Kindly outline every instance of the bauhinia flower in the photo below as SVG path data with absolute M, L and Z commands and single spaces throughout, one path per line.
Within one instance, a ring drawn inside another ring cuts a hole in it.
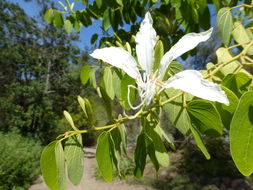
M 215 83 L 207 81 L 202 77 L 201 73 L 195 70 L 185 70 L 176 74 L 166 81 L 162 81 L 167 69 L 171 62 L 186 52 L 196 47 L 201 42 L 208 40 L 210 37 L 212 32 L 212 28 L 207 31 L 199 33 L 190 33 L 183 36 L 162 58 L 158 70 L 154 71 L 153 67 L 154 65 L 154 48 L 157 42 L 156 33 L 152 25 L 153 21 L 149 12 L 147 12 L 144 19 L 141 24 L 139 31 L 136 36 L 136 52 L 139 64 L 142 70 L 143 71 L 139 71 L 137 62 L 131 54 L 122 48 L 118 47 L 109 47 L 95 50 L 91 55 L 93 58 L 100 59 L 114 66 L 123 70 L 128 75 L 136 80 L 138 92 L 141 99 L 141 103 L 135 107 L 131 105 L 129 100 L 129 104 L 133 109 L 137 109 L 144 104 L 149 105 L 157 92 L 161 92 L 163 89 L 170 88 L 178 89 L 191 94 L 197 97 L 211 101 L 216 101 L 228 105 L 229 103 L 226 95 L 219 85 Z M 127 92 L 130 93 L 130 88 L 136 88 L 130 85 Z

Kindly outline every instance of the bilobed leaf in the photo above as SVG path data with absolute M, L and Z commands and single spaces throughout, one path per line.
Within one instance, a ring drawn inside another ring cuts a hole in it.
M 62 28 L 64 24 L 63 17 L 62 18 L 62 13 L 58 11 L 57 10 L 54 14 L 53 21 L 54 26 L 58 28 Z
M 109 136 L 110 148 L 111 155 L 112 161 L 119 175 L 121 175 L 120 172 L 120 147 L 120 142 L 117 141 L 120 139 L 116 137 L 121 137 L 119 136 L 115 136 L 116 135 L 111 132 Z M 114 136 L 113 138 L 113 134 Z M 119 143 L 118 145 L 117 143 Z
M 213 104 L 207 101 L 203 100 L 193 100 L 187 104 L 187 111 L 191 121 L 196 127 L 200 132 L 210 136 L 216 137 L 222 135 L 222 122 L 219 113 Z
M 169 66 L 167 70 L 170 74 L 174 75 L 179 72 L 183 71 L 183 67 L 180 63 L 176 61 L 172 61 Z
M 49 24 L 51 24 L 53 20 L 54 12 L 55 11 L 51 8 L 49 9 L 47 9 L 44 15 L 44 20 Z
M 244 49 L 247 45 L 246 43 L 251 41 L 251 39 L 243 25 L 239 22 L 235 22 L 234 24 L 234 28 L 233 33 L 232 33 L 235 40 L 238 44 L 243 44 L 242 46 Z M 248 53 L 246 54 L 253 55 L 253 47 L 250 47 L 247 52 Z
M 146 134 L 145 139 L 145 140 L 147 152 L 148 155 L 156 170 L 157 171 L 159 170 L 160 166 L 157 159 L 156 154 L 155 147 L 153 142 Z
M 183 107 L 182 100 L 182 96 L 180 96 L 173 101 L 165 105 L 164 108 L 165 112 L 168 114 L 169 118 L 172 123 L 181 133 L 185 135 L 189 134 L 189 130 L 191 125 L 190 121 L 188 117 L 186 109 Z M 170 98 L 176 95 L 181 92 L 178 90 L 173 89 L 169 89 L 165 91 L 168 96 L 168 98 Z M 188 100 L 189 100 L 192 98 L 190 95 Z M 167 99 L 162 99 L 164 100 L 168 99 L 166 98 Z
M 113 100 L 115 95 L 114 90 L 112 78 L 112 73 L 111 68 L 107 67 L 104 69 L 103 80 L 105 88 L 105 90 L 108 96 Z
M 68 174 L 68 176 L 70 180 L 74 185 L 78 185 L 80 182 L 82 178 L 84 171 L 84 153 L 82 143 L 82 136 L 80 134 L 73 136 L 69 137 L 65 144 L 64 154 L 66 159 Z
M 201 137 L 201 135 L 197 129 L 195 128 L 193 127 L 195 126 L 191 126 L 190 129 L 191 129 L 191 133 L 192 133 L 196 143 L 198 147 L 202 152 L 206 158 L 206 159 L 210 159 L 211 157 L 206 148 Z
M 169 165 L 169 156 L 167 151 L 161 138 L 157 132 L 151 126 L 147 126 L 146 128 L 146 132 L 148 136 L 152 140 L 155 150 L 155 156 L 158 162 L 161 166 L 168 167 Z
M 135 87 L 135 79 L 134 79 L 130 77 L 126 74 L 125 74 L 122 79 L 121 82 L 121 102 L 120 102 L 125 109 L 130 109 L 130 107 L 128 101 L 128 86 L 130 85 L 134 85 Z M 136 96 L 136 89 L 132 89 L 131 87 L 130 96 L 130 101 L 133 105 L 134 104 Z
M 55 156 L 56 164 L 57 168 L 58 178 L 59 189 L 61 190 L 65 190 L 67 186 L 67 182 L 65 166 L 65 160 L 63 148 L 61 142 L 57 142 L 55 146 Z
M 112 181 L 113 170 L 112 159 L 110 153 L 110 144 L 109 137 L 110 139 L 109 133 L 105 131 L 98 137 L 97 144 L 96 154 L 96 158 L 98 165 L 99 170 L 105 181 L 110 182 Z
M 247 74 L 249 74 L 246 70 L 242 68 L 240 70 L 239 68 L 241 65 L 239 61 L 235 60 L 226 65 L 219 70 L 219 72 L 217 72 L 216 76 L 218 76 L 222 79 L 229 74 L 234 73 L 235 71 L 239 72 L 243 72 Z M 233 57 L 233 56 L 227 48 L 220 48 L 216 51 L 217 59 L 218 57 L 218 62 L 226 62 L 232 59 Z
M 246 74 L 241 72 L 234 74 L 230 74 L 225 77 L 221 84 L 228 88 L 232 91 L 238 96 L 236 97 L 240 97 L 244 92 L 248 91 L 248 89 L 252 81 L 252 78 Z
M 134 155 L 135 159 L 135 165 L 134 174 L 136 178 L 140 178 L 144 175 L 143 174 L 146 164 L 146 158 L 147 154 L 145 138 L 145 134 L 143 133 L 139 135 L 137 139 L 137 142 Z
M 253 115 L 253 91 L 250 91 L 243 94 L 239 102 L 239 103 L 232 120 L 230 130 L 230 146 L 231 154 L 236 166 L 243 175 L 248 176 L 252 174 L 253 170 Z
M 82 67 L 80 76 L 82 84 L 84 84 L 85 85 L 88 81 L 90 78 L 90 74 L 91 70 L 92 70 L 90 66 L 86 65 Z
M 58 142 L 54 141 L 45 147 L 41 155 L 40 161 L 40 165 L 42 173 L 44 180 L 48 187 L 52 190 L 61 190 L 59 189 L 58 176 L 58 172 L 56 162 L 56 157 L 55 148 L 57 143 Z
M 228 7 L 224 7 L 219 10 L 217 16 L 217 23 L 219 31 L 219 34 L 224 44 L 227 46 L 229 45 L 232 31 L 233 27 L 233 18 L 229 8 Z
M 172 141 L 171 141 L 167 135 L 161 127 L 160 125 L 157 125 L 155 129 L 154 129 L 160 137 L 161 139 L 165 139 L 169 146 L 174 150 L 176 149 L 175 146 Z
M 234 113 L 238 104 L 239 101 L 237 97 L 232 91 L 227 88 L 223 86 L 222 85 L 222 89 L 226 94 L 230 103 L 228 106 L 224 104 L 216 102 L 216 107 L 219 112 L 224 126 L 228 129 L 230 128 L 230 124 Z
M 120 101 L 121 99 L 121 80 L 119 74 L 119 72 L 118 74 L 115 70 L 112 75 L 112 80 L 114 89 L 115 95 Z

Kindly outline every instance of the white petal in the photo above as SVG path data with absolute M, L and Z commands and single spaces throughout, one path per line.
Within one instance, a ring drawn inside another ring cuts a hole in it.
M 124 50 L 124 49 L 117 47 L 109 47 L 107 48 L 97 49 L 91 54 L 89 55 L 96 59 L 100 59 L 110 64 L 123 70 L 131 77 L 135 79 L 136 79 L 139 74 L 138 67 L 137 69 L 137 64 L 135 60 L 131 55 L 131 54 Z
M 167 81 L 165 88 L 173 88 L 181 90 L 185 92 L 187 92 L 197 97 L 211 101 L 215 101 L 229 105 L 229 101 L 225 93 L 220 87 L 218 84 L 204 80 L 200 72 L 193 70 L 186 70 L 176 74 Z
M 167 68 L 171 62 L 173 60 L 177 58 L 186 52 L 194 48 L 201 42 L 205 41 L 209 39 L 213 30 L 213 28 L 208 29 L 210 30 L 204 32 L 198 33 L 190 33 L 185 35 L 168 51 L 163 57 L 160 64 L 159 70 L 161 74 L 161 78 L 163 78 L 164 75 L 167 69 Z
M 153 22 L 152 18 L 149 12 L 147 12 L 145 16 L 145 18 L 142 22 L 138 33 L 136 34 L 136 38 L 135 40 L 137 44 L 136 47 L 136 51 L 138 59 L 139 64 L 141 65 L 142 69 L 146 71 L 148 74 L 152 72 L 152 69 L 154 61 L 154 47 L 156 43 L 156 32 L 152 26 Z

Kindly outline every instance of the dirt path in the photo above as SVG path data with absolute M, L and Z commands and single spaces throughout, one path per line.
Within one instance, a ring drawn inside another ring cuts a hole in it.
M 111 183 L 107 183 L 100 181 L 95 180 L 95 177 L 93 176 L 95 164 L 96 163 L 95 158 L 95 149 L 93 148 L 86 148 L 85 150 L 86 154 L 85 161 L 84 160 L 85 171 L 84 176 L 79 186 L 74 186 L 71 184 L 68 185 L 68 190 L 149 190 L 151 189 L 143 186 L 131 185 L 125 183 L 121 181 L 116 181 Z M 33 185 L 28 189 L 30 190 L 49 190 L 42 180 L 38 183 Z

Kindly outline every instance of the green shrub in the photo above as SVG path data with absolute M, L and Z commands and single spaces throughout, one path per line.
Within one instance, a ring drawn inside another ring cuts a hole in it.
M 32 139 L 25 137 L 20 136 L 22 135 L 8 133 L 6 134 L 0 133 L 0 190 L 21 190 L 28 189 L 33 180 L 38 176 L 40 172 L 39 161 L 40 155 L 42 148 L 39 143 Z

